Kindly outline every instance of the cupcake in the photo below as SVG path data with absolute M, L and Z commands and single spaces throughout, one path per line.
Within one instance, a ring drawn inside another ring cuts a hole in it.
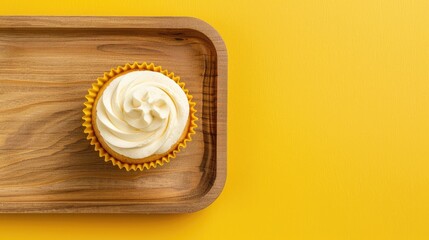
M 86 96 L 87 101 L 85 105 L 83 123 L 90 144 L 95 146 L 95 150 L 99 152 L 99 156 L 104 158 L 106 162 L 110 162 L 120 168 L 139 170 L 147 169 L 169 162 L 182 149 L 186 147 L 187 142 L 191 141 L 191 135 L 195 134 L 196 122 L 194 103 L 192 97 L 179 77 L 153 64 L 135 64 L 118 67 L 105 74 L 94 83 Z

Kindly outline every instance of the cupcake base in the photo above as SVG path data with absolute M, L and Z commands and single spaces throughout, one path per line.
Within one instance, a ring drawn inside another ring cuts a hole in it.
M 166 70 L 162 70 L 162 67 L 151 64 L 142 63 L 142 64 L 135 63 L 133 64 L 128 64 L 113 69 L 102 77 L 98 78 L 96 82 L 92 84 L 92 88 L 88 90 L 86 97 L 83 120 L 84 120 L 83 126 L 86 127 L 84 131 L 87 135 L 87 139 L 90 140 L 90 144 L 94 146 L 95 151 L 99 151 L 99 156 L 104 158 L 105 162 L 110 162 L 121 169 L 132 170 L 141 170 L 154 168 L 167 162 L 176 157 L 176 154 L 182 149 L 186 147 L 187 142 L 192 140 L 191 135 L 195 134 L 196 122 L 197 118 L 196 115 L 195 104 L 192 100 L 192 96 L 186 88 L 184 83 L 180 82 L 180 78 L 172 73 L 170 73 Z M 173 80 L 181 87 L 187 96 L 190 108 L 190 114 L 185 130 L 182 134 L 177 143 L 172 146 L 168 151 L 163 154 L 157 154 L 141 159 L 134 159 L 118 154 L 109 147 L 99 133 L 96 123 L 96 108 L 98 101 L 97 96 L 103 92 L 104 90 L 113 79 L 123 74 L 140 70 L 147 70 L 161 73 Z

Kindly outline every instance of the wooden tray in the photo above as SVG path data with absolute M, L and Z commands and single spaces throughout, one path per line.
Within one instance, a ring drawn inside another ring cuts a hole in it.
M 211 204 L 219 195 L 224 185 L 226 176 L 227 53 L 223 41 L 216 31 L 206 23 L 194 18 L 126 17 L 0 17 L 0 212 L 65 212 L 106 213 L 177 213 L 197 211 Z M 191 143 L 170 163 L 149 171 L 127 172 L 104 162 L 89 144 L 81 126 L 84 97 L 93 81 L 114 66 L 135 62 L 152 62 L 174 72 L 181 77 L 197 101 L 198 130 Z

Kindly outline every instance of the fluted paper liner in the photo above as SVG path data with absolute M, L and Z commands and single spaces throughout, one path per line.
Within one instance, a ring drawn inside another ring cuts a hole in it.
M 152 63 L 149 64 L 145 63 L 139 64 L 136 62 L 132 64 L 128 64 L 114 68 L 109 72 L 105 72 L 103 77 L 99 77 L 95 83 L 93 83 L 86 96 L 87 101 L 84 103 L 85 107 L 83 110 L 84 115 L 82 118 L 84 121 L 83 126 L 85 127 L 84 131 L 87 135 L 87 139 L 90 140 L 90 144 L 94 145 L 95 151 L 98 151 L 100 157 L 104 158 L 105 162 L 110 162 L 115 166 L 117 166 L 121 169 L 125 168 L 128 171 L 132 170 L 136 171 L 138 169 L 142 171 L 145 169 L 155 168 L 159 165 L 161 166 L 173 159 L 180 150 L 186 147 L 187 143 L 192 140 L 191 135 L 195 134 L 196 122 L 197 118 L 195 115 L 196 111 L 195 104 L 192 100 L 193 97 L 185 87 L 185 83 L 181 82 L 179 76 L 175 76 L 174 72 L 168 72 L 167 70 L 163 70 L 161 66 L 156 66 Z M 183 140 L 178 144 L 176 148 L 171 151 L 165 156 L 159 159 L 153 161 L 142 163 L 125 163 L 115 158 L 106 151 L 98 140 L 94 132 L 94 129 L 92 123 L 92 111 L 98 93 L 104 84 L 117 75 L 124 72 L 130 71 L 132 70 L 148 70 L 161 73 L 173 80 L 181 87 L 187 96 L 190 107 L 190 120 L 188 132 Z

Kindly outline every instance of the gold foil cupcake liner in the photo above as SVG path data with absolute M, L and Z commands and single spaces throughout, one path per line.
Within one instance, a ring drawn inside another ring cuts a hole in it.
M 170 162 L 170 160 L 175 158 L 177 154 L 181 149 L 185 148 L 188 142 L 192 141 L 192 135 L 195 134 L 195 128 L 197 127 L 196 120 L 198 119 L 195 115 L 196 111 L 195 107 L 196 103 L 192 101 L 193 97 L 185 87 L 185 83 L 181 82 L 179 76 L 175 76 L 174 72 L 168 72 L 167 70 L 163 70 L 161 66 L 156 66 L 152 63 L 148 64 L 145 62 L 141 64 L 135 63 L 131 64 L 128 63 L 124 66 L 118 66 L 117 68 L 113 68 L 110 72 L 105 72 L 103 77 L 99 77 L 95 83 L 93 83 L 86 96 L 87 101 L 84 103 L 85 107 L 83 110 L 84 115 L 82 118 L 84 121 L 83 126 L 85 127 L 84 131 L 87 135 L 87 139 L 89 140 L 91 145 L 94 145 L 94 149 L 99 153 L 99 156 L 104 158 L 105 162 L 111 162 L 113 166 L 117 166 L 121 169 L 125 168 L 128 171 L 132 170 L 136 171 L 138 169 L 142 171 L 145 169 L 155 168 L 159 165 L 162 166 L 166 163 Z M 174 150 L 169 152 L 166 156 L 156 160 L 144 163 L 126 163 L 116 159 L 106 151 L 96 137 L 92 123 L 92 111 L 98 93 L 104 84 L 117 75 L 131 70 L 148 70 L 161 73 L 173 80 L 181 87 L 187 96 L 190 107 L 190 119 L 189 130 L 185 137 L 177 146 Z

